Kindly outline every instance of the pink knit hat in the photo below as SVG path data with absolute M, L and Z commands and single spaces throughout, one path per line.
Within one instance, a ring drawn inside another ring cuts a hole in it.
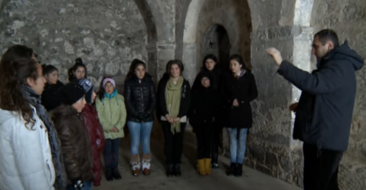
M 115 86 L 115 81 L 111 78 L 106 78 L 102 81 L 104 82 L 102 84 L 104 88 L 105 86 L 105 84 L 109 82 L 111 83 L 114 88 Z

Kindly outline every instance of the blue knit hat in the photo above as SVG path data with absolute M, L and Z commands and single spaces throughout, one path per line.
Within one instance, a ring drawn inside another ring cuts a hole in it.
M 80 100 L 84 95 L 87 102 L 90 103 L 92 102 L 93 89 L 93 85 L 92 84 L 89 80 L 85 79 L 80 79 L 69 83 L 65 85 L 60 89 L 60 93 L 59 95 L 62 103 L 67 105 L 71 105 L 75 103 L 79 100 Z

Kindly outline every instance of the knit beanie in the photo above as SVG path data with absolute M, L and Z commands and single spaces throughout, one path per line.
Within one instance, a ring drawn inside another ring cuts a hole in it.
M 59 96 L 62 103 L 66 105 L 71 105 L 75 103 L 79 100 L 85 95 L 85 98 L 88 102 L 91 101 L 93 89 L 93 85 L 92 84 L 89 80 L 85 79 L 81 79 L 74 81 L 67 84 L 63 86 L 60 90 Z
M 102 83 L 102 87 L 105 87 L 106 83 L 109 83 L 107 82 L 111 83 L 114 88 L 116 87 L 115 82 L 112 78 L 105 78 Z

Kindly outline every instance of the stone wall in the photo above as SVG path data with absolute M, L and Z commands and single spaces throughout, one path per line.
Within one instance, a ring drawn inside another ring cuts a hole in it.
M 246 165 L 268 174 L 298 185 L 302 184 L 302 160 L 302 153 L 298 142 L 293 142 L 291 137 L 293 117 L 287 107 L 293 100 L 293 87 L 276 73 L 276 68 L 273 62 L 266 53 L 265 49 L 271 46 L 279 48 L 286 59 L 290 61 L 298 59 L 301 55 L 294 53 L 294 47 L 303 41 L 309 44 L 307 37 L 309 31 L 294 22 L 295 12 L 295 1 L 238 1 L 234 0 L 228 1 L 205 1 L 200 3 L 192 0 L 196 4 L 198 11 L 190 6 L 187 18 L 194 23 L 186 23 L 185 46 L 183 53 L 183 59 L 189 60 L 196 65 L 196 72 L 192 72 L 193 78 L 201 65 L 205 50 L 205 40 L 214 26 L 221 25 L 227 30 L 231 46 L 230 54 L 239 53 L 252 65 L 259 93 L 258 99 L 253 102 L 254 124 L 248 136 L 247 156 Z M 228 156 L 229 148 L 226 130 L 223 130 L 223 150 Z M 298 8 L 298 10 L 311 12 L 312 6 L 302 2 L 305 6 Z M 302 68 L 310 64 L 304 60 L 305 65 L 297 64 Z M 310 52 L 307 45 L 305 51 Z M 197 18 L 192 18 L 194 14 Z M 296 49 L 302 51 L 304 49 Z
M 67 83 L 67 69 L 74 64 L 74 60 L 78 57 L 82 58 L 87 66 L 88 73 L 87 74 L 89 79 L 98 85 L 100 81 L 105 74 L 115 78 L 119 89 L 121 90 L 125 75 L 133 58 L 137 58 L 147 61 L 146 42 L 146 27 L 138 8 L 133 0 L 101 1 L 65 1 L 53 0 L 45 1 L 41 0 L 23 1 L 15 1 L 9 0 L 4 6 L 0 14 L 0 52 L 4 51 L 13 44 L 23 44 L 33 48 L 39 55 L 42 63 L 54 65 L 60 70 L 60 80 Z
M 87 65 L 89 78 L 95 83 L 99 82 L 104 74 L 115 76 L 120 89 L 132 58 L 139 58 L 148 62 L 148 70 L 157 82 L 164 71 L 167 61 L 175 58 L 182 59 L 185 65 L 184 76 L 192 83 L 205 55 L 205 40 L 213 27 L 220 25 L 224 27 L 228 34 L 231 46 L 230 53 L 239 53 L 252 65 L 260 97 L 252 103 L 254 119 L 254 124 L 249 133 L 246 160 L 246 165 L 288 182 L 302 186 L 302 157 L 301 142 L 292 140 L 293 121 L 294 116 L 288 109 L 288 105 L 298 99 L 300 91 L 278 75 L 272 59 L 266 54 L 265 49 L 271 46 L 277 47 L 285 58 L 304 70 L 310 70 L 310 46 L 313 32 L 326 27 L 331 27 L 337 30 L 341 39 L 348 39 L 353 47 L 365 57 L 364 45 L 366 41 L 364 32 L 366 17 L 364 0 L 335 0 L 314 1 L 310 0 L 283 1 L 233 0 L 126 0 L 104 1 L 64 1 L 48 0 L 19 1 L 11 0 L 0 0 L 0 28 L 6 30 L 0 30 L 0 52 L 13 44 L 20 43 L 32 47 L 40 55 L 42 63 L 51 63 L 60 69 L 61 78 L 65 83 L 67 70 L 77 57 L 82 57 Z M 341 188 L 346 189 L 365 189 L 366 165 L 366 145 L 364 125 L 365 111 L 366 106 L 364 92 L 366 70 L 362 69 L 357 75 L 358 89 L 351 134 L 350 145 L 340 168 Z M 156 122 L 153 131 L 155 138 L 163 139 L 161 129 Z M 225 129 L 222 148 L 228 152 L 228 142 Z
M 366 35 L 365 31 L 366 21 L 366 1 L 362 0 L 350 0 L 346 1 L 342 0 L 323 0 L 314 2 L 314 8 L 312 14 L 312 20 L 311 24 L 315 32 L 325 28 L 334 29 L 337 33 L 342 44 L 346 40 L 348 40 L 350 46 L 363 57 L 366 58 Z M 366 85 L 365 81 L 366 75 L 366 67 L 357 72 L 357 89 L 356 100 L 353 115 L 353 120 L 351 128 L 351 133 L 348 150 L 346 152 L 341 163 L 340 172 L 339 176 L 341 189 L 366 189 L 366 124 L 366 95 Z M 312 68 L 315 68 L 315 60 L 313 60 Z

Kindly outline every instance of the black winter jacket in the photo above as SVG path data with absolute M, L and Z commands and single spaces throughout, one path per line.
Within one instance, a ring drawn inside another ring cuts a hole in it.
M 235 78 L 232 73 L 228 73 L 224 76 L 223 83 L 223 89 L 225 105 L 225 113 L 226 117 L 225 121 L 226 125 L 225 126 L 229 128 L 252 128 L 252 111 L 251 107 L 250 102 L 257 98 L 258 93 L 254 76 L 251 72 L 246 72 L 241 76 L 239 78 Z M 234 107 L 233 103 L 236 98 L 239 103 L 239 107 Z
M 47 111 L 50 111 L 56 108 L 61 105 L 61 103 L 58 97 L 58 90 L 64 85 L 62 82 L 58 81 L 56 84 L 52 85 L 51 85 L 47 83 L 46 84 L 44 88 L 44 90 L 41 97 L 41 101 L 42 105 L 46 108 Z
M 356 89 L 356 80 L 355 71 L 361 69 L 364 64 L 364 60 L 353 50 L 348 45 L 346 42 L 332 51 L 318 62 L 318 70 L 314 70 L 311 74 L 305 71 L 299 69 L 288 62 L 283 61 L 279 68 L 278 73 L 288 80 L 301 90 L 302 92 L 297 109 L 294 129 L 293 138 L 301 140 L 306 143 L 315 145 L 320 149 L 326 149 L 339 151 L 343 151 L 347 149 L 355 97 Z
M 158 87 L 158 91 L 157 96 L 158 96 L 157 113 L 157 117 L 160 122 L 161 122 L 161 116 L 166 116 L 164 115 L 168 114 L 166 103 L 165 94 L 165 90 L 169 77 L 165 76 L 159 81 Z M 188 113 L 191 102 L 191 90 L 190 85 L 188 81 L 184 79 L 181 92 L 181 98 L 180 109 L 179 113 L 177 117 L 182 118 L 180 117 L 187 116 L 188 118 Z
M 154 121 L 154 112 L 156 104 L 156 95 L 155 86 L 151 78 L 151 76 L 146 73 L 144 79 L 138 79 L 136 75 L 134 75 L 129 79 L 125 82 L 124 91 L 124 95 L 127 112 L 127 120 L 137 122 L 147 122 Z
M 198 85 L 192 93 L 192 100 L 189 113 L 189 121 L 193 128 L 193 132 L 198 133 L 205 133 L 212 130 L 213 125 L 214 127 L 220 112 L 216 111 L 221 109 L 219 92 L 212 86 L 205 88 L 200 84 L 196 84 Z M 200 72 L 196 79 L 200 81 L 202 78 L 208 76 Z M 210 81 L 212 81 L 214 77 L 209 77 Z

